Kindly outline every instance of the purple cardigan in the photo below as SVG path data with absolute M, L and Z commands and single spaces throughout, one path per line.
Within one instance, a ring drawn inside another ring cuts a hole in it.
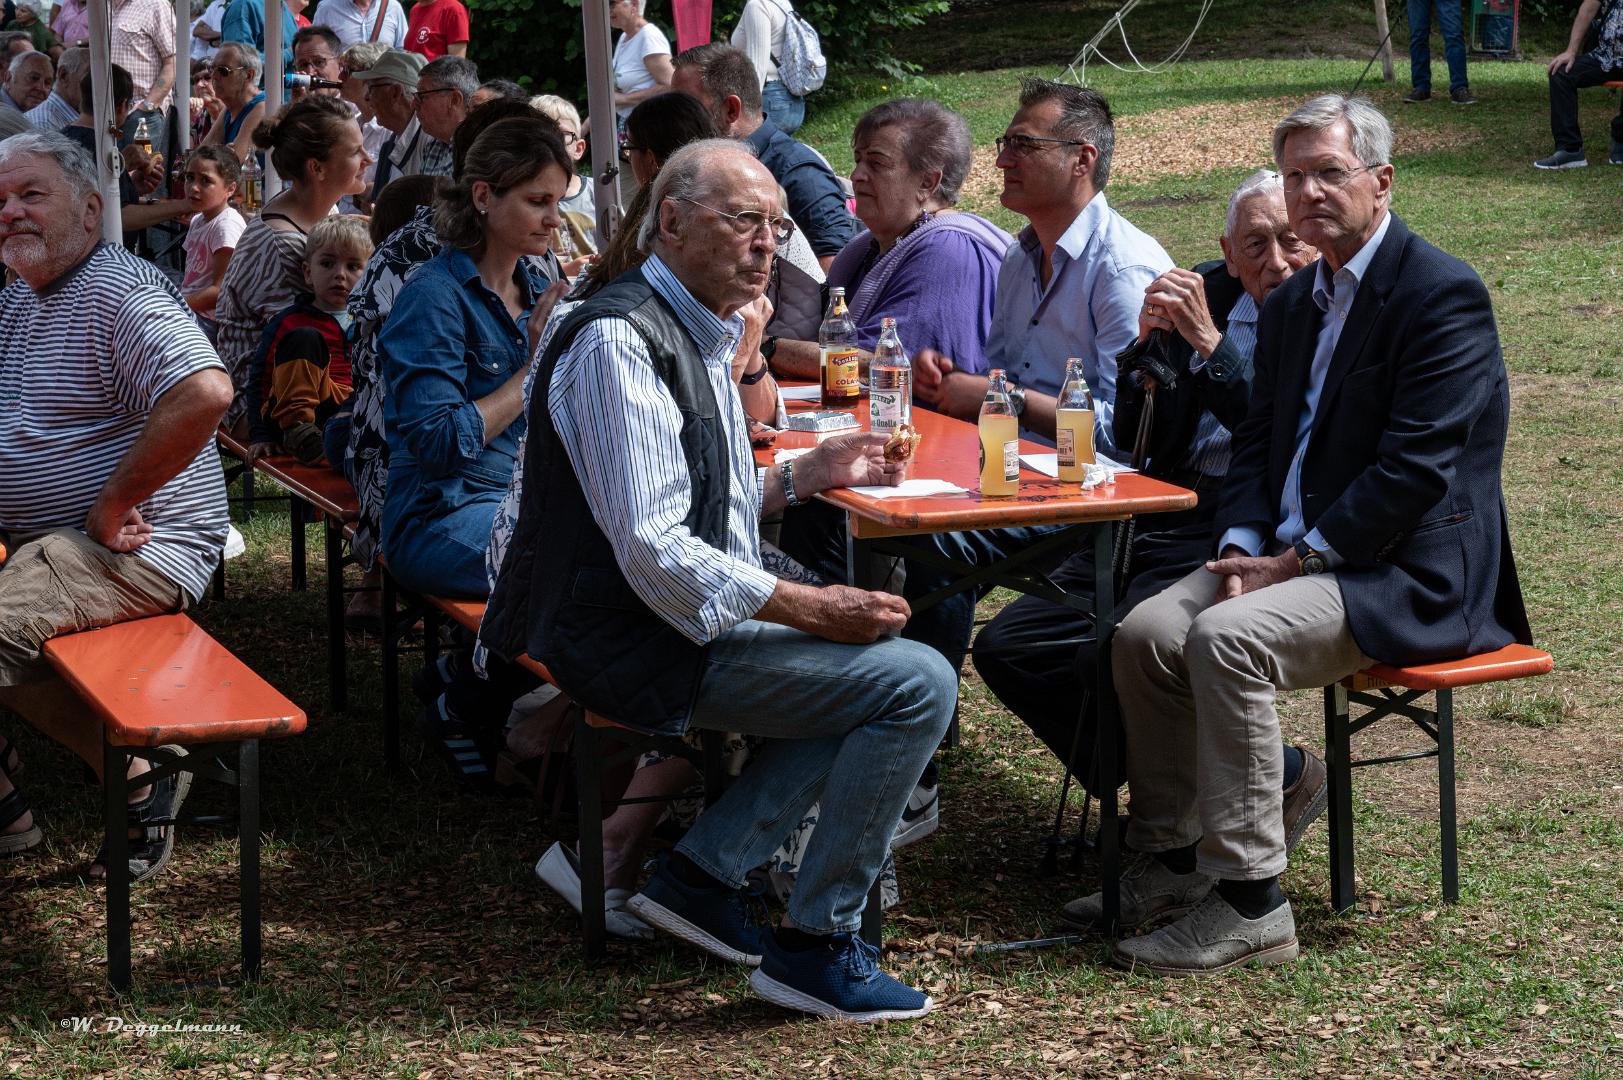
M 901 341 L 910 355 L 930 347 L 950 357 L 958 369 L 983 374 L 988 368 L 985 350 L 1001 262 L 1014 238 L 987 220 L 964 211 L 935 216 L 906 235 L 859 278 L 858 271 L 874 243 L 871 232 L 863 229 L 838 255 L 828 271 L 828 285 L 845 287 L 861 347 L 872 350 L 884 316 L 895 317 Z

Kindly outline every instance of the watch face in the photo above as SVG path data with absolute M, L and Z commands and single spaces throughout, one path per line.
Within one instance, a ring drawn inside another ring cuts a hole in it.
M 1302 569 L 1305 574 L 1312 575 L 1323 573 L 1327 568 L 1325 559 L 1320 555 L 1314 552 L 1302 560 Z

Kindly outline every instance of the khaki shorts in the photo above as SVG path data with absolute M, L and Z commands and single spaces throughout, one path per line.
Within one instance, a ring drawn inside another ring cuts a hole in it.
M 0 571 L 0 686 L 20 685 L 49 676 L 49 670 L 40 657 L 44 641 L 61 634 L 186 609 L 185 591 L 135 554 L 119 554 L 108 550 L 73 528 L 38 532 L 0 533 L 8 555 Z

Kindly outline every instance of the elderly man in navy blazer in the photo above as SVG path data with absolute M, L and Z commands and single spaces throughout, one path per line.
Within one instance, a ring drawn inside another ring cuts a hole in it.
M 1393 180 L 1390 125 L 1366 99 L 1327 95 L 1309 101 L 1275 127 L 1274 146 L 1292 228 L 1323 257 L 1274 291 L 1261 311 L 1250 410 L 1235 436 L 1216 524 L 1219 557 L 1134 610 L 1114 637 L 1113 670 L 1126 732 L 1132 815 L 1122 886 L 1122 921 L 1127 927 L 1168 924 L 1116 946 L 1115 962 L 1173 975 L 1291 961 L 1298 955 L 1294 918 L 1278 884 L 1287 857 L 1279 794 L 1284 766 L 1275 703 L 1276 691 L 1328 685 L 1378 660 L 1401 665 L 1454 658 L 1530 639 L 1511 552 L 1499 480 L 1510 400 L 1488 292 L 1471 268 L 1412 233 L 1389 209 Z

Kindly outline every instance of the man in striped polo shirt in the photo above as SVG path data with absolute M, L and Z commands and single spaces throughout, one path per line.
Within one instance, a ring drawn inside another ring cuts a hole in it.
M 151 265 L 100 239 L 102 202 L 93 165 L 77 144 L 58 134 L 33 131 L 0 143 L 0 260 L 20 279 L 0 293 L 0 539 L 8 555 L 0 569 L 0 702 L 67 744 L 99 770 L 101 733 L 41 660 L 43 641 L 58 634 L 183 609 L 202 594 L 220 557 L 228 525 L 226 495 L 212 435 L 233 394 L 228 375 L 172 285 Z M 132 794 L 130 868 L 134 881 L 161 870 L 173 849 L 173 829 L 147 823 L 171 817 L 184 793 L 172 776 Z M 11 780 L 16 752 L 0 738 L 0 856 L 38 844 L 41 835 Z M 146 771 L 146 761 L 135 760 L 130 776 Z

